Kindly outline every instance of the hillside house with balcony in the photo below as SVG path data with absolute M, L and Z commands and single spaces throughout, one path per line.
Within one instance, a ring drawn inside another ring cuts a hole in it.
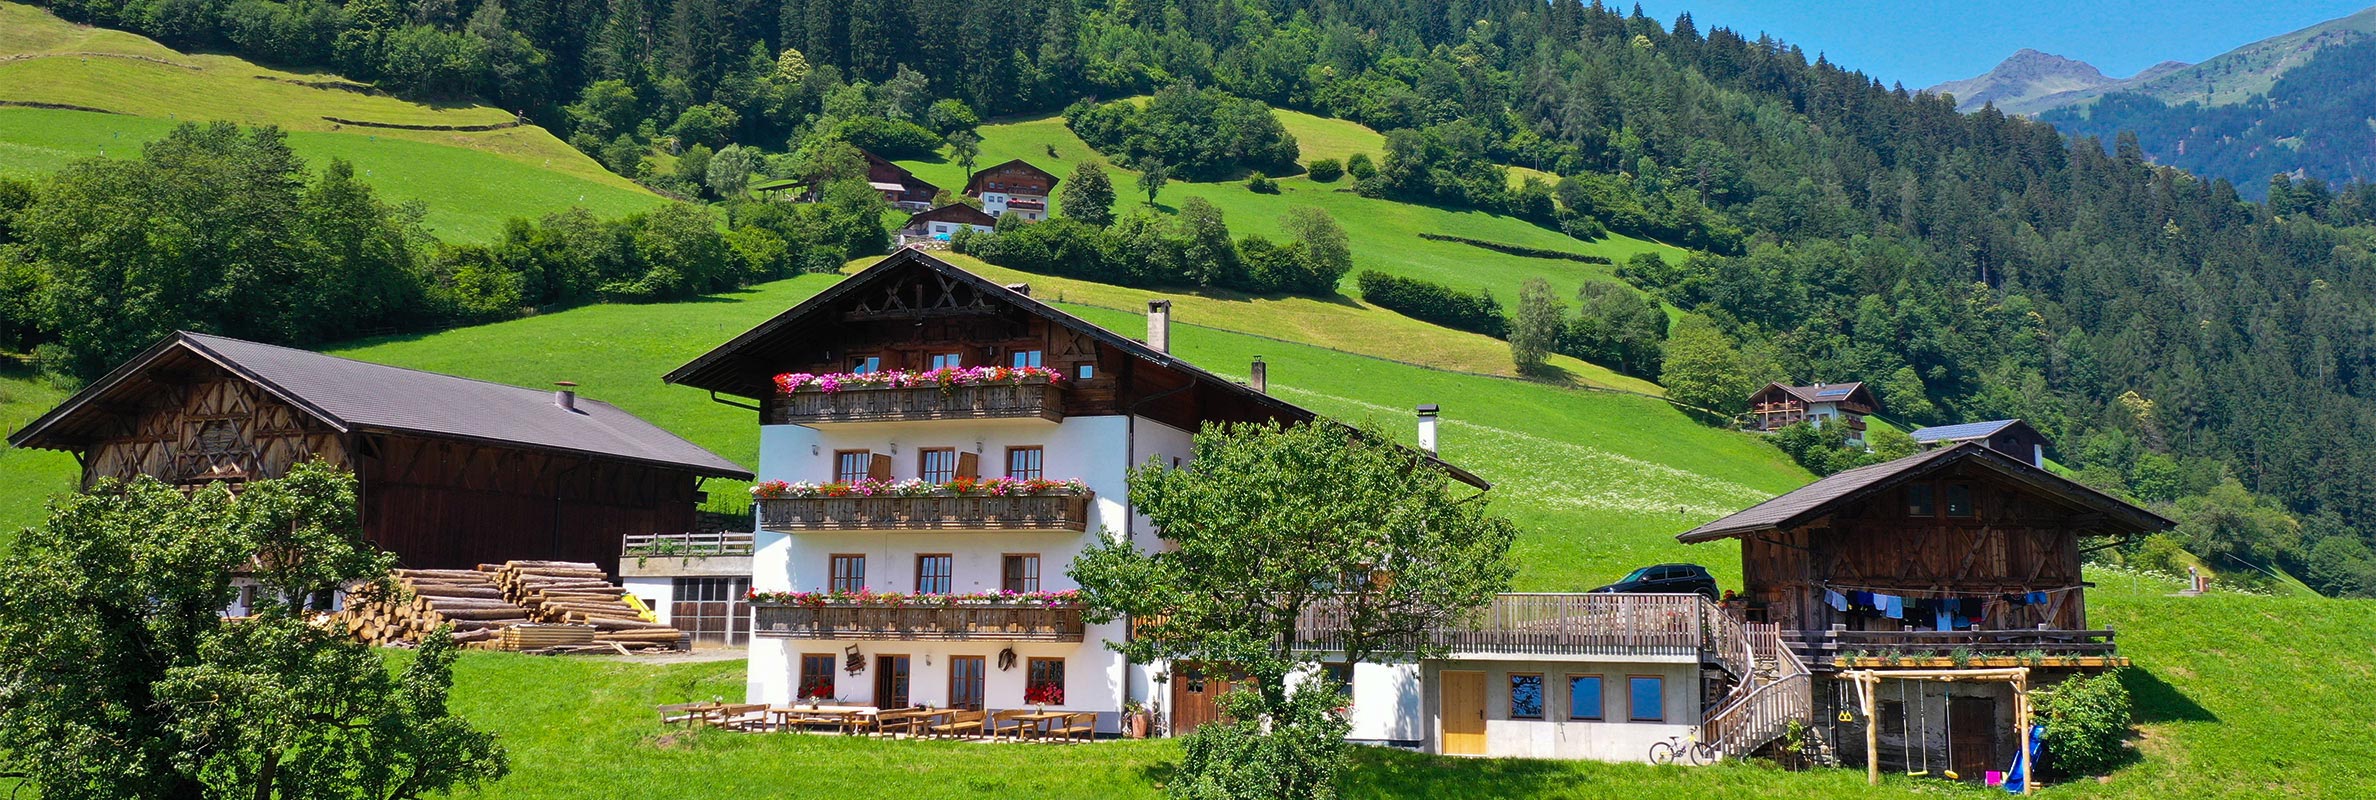
M 869 186 L 881 194 L 886 203 L 901 211 L 918 212 L 930 209 L 941 188 L 916 176 L 908 169 L 861 149 L 860 154 L 865 161 Z M 762 198 L 775 201 L 812 202 L 817 201 L 821 186 L 814 176 L 760 181 L 753 183 L 748 189 Z
M 146 476 L 181 487 L 277 478 L 302 461 L 318 458 L 356 474 L 363 536 L 410 568 L 459 568 L 518 559 L 584 561 L 614 567 L 626 536 L 693 529 L 706 478 L 749 478 L 744 468 L 609 404 L 578 397 L 573 384 L 550 392 L 341 358 L 321 353 L 180 331 L 155 344 L 9 437 L 11 446 L 70 451 L 82 467 L 81 485 Z
M 901 243 L 920 240 L 948 241 L 963 229 L 979 233 L 988 233 L 994 230 L 996 218 L 980 209 L 963 203 L 953 203 L 911 215 L 898 233 Z
M 1749 403 L 1749 426 L 1753 431 L 1770 432 L 1801 421 L 1819 428 L 1835 424 L 1845 427 L 1849 446 L 1864 447 L 1865 416 L 1877 413 L 1879 405 L 1870 389 L 1861 382 L 1829 384 L 1819 382 L 1809 386 L 1790 386 L 1779 383 L 1770 383 L 1751 396 Z
M 1014 213 L 1029 221 L 1043 221 L 1049 214 L 1049 199 L 1059 178 L 1018 158 L 985 168 L 971 176 L 963 193 L 980 199 L 983 204 L 982 210 L 994 218 Z
M 2175 526 L 2170 520 L 2067 479 L 1975 439 L 1836 474 L 1677 536 L 1687 545 L 1729 539 L 1740 541 L 1746 619 L 1775 626 L 1785 650 L 1812 673 L 1811 721 L 1843 757 L 1863 759 L 1871 732 L 1881 765 L 1937 772 L 1951 769 L 1969 778 L 2010 763 L 2019 700 L 2005 684 L 1889 679 L 1894 670 L 1987 667 L 2027 670 L 2031 682 L 2049 682 L 2071 671 L 2120 666 L 2112 631 L 2089 626 L 2080 556 L 2088 548 Z M 1877 669 L 1879 706 L 1865 714 L 1843 675 Z

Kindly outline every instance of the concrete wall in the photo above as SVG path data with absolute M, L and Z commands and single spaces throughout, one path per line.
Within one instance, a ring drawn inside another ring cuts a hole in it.
M 654 614 L 660 625 L 671 625 L 674 577 L 656 576 L 622 578 L 621 584 L 628 592 L 637 596 Z
M 1486 673 L 1486 756 L 1507 757 L 1645 761 L 1652 743 L 1691 734 L 1700 722 L 1701 694 L 1699 666 L 1691 661 L 1532 661 L 1430 660 L 1423 665 L 1422 725 L 1427 752 L 1441 753 L 1441 672 L 1448 670 L 1480 671 Z M 1664 722 L 1632 722 L 1627 678 L 1634 676 L 1657 676 L 1664 679 Z M 1545 678 L 1544 717 L 1540 720 L 1510 718 L 1510 674 L 1537 673 Z M 1603 676 L 1603 722 L 1571 720 L 1568 679 L 1572 675 Z

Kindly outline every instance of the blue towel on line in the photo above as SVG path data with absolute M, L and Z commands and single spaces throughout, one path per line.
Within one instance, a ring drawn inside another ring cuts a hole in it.
M 1834 590 L 1827 589 L 1825 592 L 1826 603 L 1836 610 L 1841 611 L 1845 611 L 1847 606 L 1847 600 L 1842 594 Z
M 1880 601 L 1885 617 L 1892 619 L 1904 619 L 1904 599 L 1898 596 L 1882 594 L 1876 596 Z

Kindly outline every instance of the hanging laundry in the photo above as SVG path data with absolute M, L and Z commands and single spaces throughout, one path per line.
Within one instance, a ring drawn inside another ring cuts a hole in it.
M 1843 595 L 1835 590 L 1826 589 L 1825 592 L 1825 599 L 1827 604 L 1837 611 L 1846 611 L 1847 607 L 1847 598 Z
M 1877 596 L 1884 616 L 1890 619 L 1903 619 L 1905 615 L 1904 598 L 1893 595 L 1882 594 Z
M 1857 609 L 1869 611 L 1877 608 L 1874 593 L 1866 591 L 1851 592 L 1849 598 L 1851 606 Z
M 2027 594 L 2027 600 L 2030 605 L 2043 605 L 2049 602 L 2047 592 L 2039 591 L 2032 591 Z
M 1952 608 L 1947 604 L 1940 604 L 1935 611 L 1935 630 L 1946 631 L 1954 630 L 1956 616 Z

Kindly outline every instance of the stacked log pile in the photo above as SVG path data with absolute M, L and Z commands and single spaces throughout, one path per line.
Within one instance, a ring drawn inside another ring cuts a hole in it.
M 674 648 L 683 636 L 681 631 L 653 622 L 645 612 L 629 604 L 624 588 L 610 582 L 599 567 L 592 563 L 548 561 L 513 561 L 493 568 L 493 582 L 502 589 L 504 599 L 526 610 L 532 622 L 581 625 L 593 628 L 592 647 L 609 650 L 624 648 L 630 650 Z
M 415 644 L 441 625 L 452 627 L 455 641 L 465 643 L 495 640 L 502 628 L 530 621 L 529 610 L 504 599 L 503 593 L 488 574 L 473 570 L 398 570 L 392 575 L 400 591 L 388 596 L 351 598 L 343 617 L 349 633 L 365 643 L 377 645 Z
M 481 565 L 471 570 L 398 570 L 392 575 L 399 591 L 388 597 L 352 597 L 341 617 L 349 633 L 367 644 L 402 646 L 414 644 L 441 626 L 451 626 L 455 641 L 475 647 L 536 653 L 627 652 L 674 649 L 684 634 L 655 622 L 630 602 L 624 588 L 610 582 L 598 565 L 580 562 L 516 561 Z

